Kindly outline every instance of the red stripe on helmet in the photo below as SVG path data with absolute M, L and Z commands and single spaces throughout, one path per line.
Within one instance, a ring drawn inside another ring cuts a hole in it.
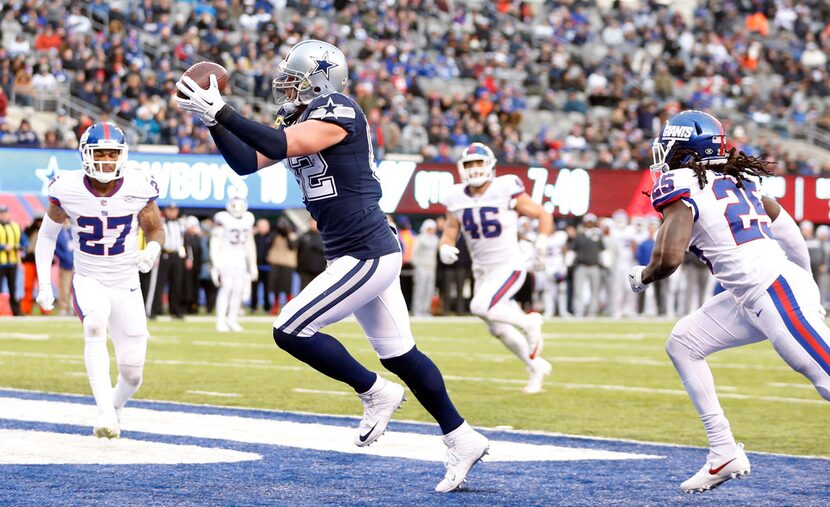
M 104 139 L 110 139 L 110 131 L 108 123 L 102 123 L 104 134 Z

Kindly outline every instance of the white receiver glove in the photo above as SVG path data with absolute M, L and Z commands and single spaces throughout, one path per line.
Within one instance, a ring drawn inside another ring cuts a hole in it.
M 176 83 L 176 87 L 180 92 L 188 97 L 187 100 L 177 96 L 175 98 L 179 108 L 197 114 L 202 122 L 209 127 L 213 126 L 217 124 L 215 117 L 225 104 L 222 98 L 215 74 L 210 74 L 210 86 L 206 89 L 201 88 L 193 79 L 187 76 L 183 76 L 181 80 Z
M 159 255 L 161 250 L 161 247 L 159 243 L 155 241 L 150 241 L 143 250 L 139 251 L 136 260 L 136 264 L 140 272 L 146 273 L 152 270 Z
M 249 268 L 249 275 L 251 282 L 256 282 L 258 279 L 258 271 L 257 267 L 251 267 L 253 268 Z
M 213 283 L 217 288 L 220 287 L 220 273 L 219 269 L 214 267 L 215 268 L 211 268 L 210 273 L 211 279 Z
M 51 311 L 54 307 L 54 302 L 55 300 L 51 284 L 39 284 L 38 294 L 36 300 L 42 311 Z
M 628 275 L 628 279 L 631 289 L 635 293 L 641 293 L 645 291 L 648 285 L 642 281 L 642 274 L 646 266 L 638 265 L 631 268 Z
M 447 264 L 451 264 L 455 263 L 458 259 L 459 255 L 459 249 L 455 247 L 448 244 L 442 244 L 439 248 L 439 257 L 442 263 Z

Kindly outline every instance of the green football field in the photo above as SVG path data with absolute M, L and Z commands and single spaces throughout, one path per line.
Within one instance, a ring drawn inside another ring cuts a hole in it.
M 488 427 L 509 426 L 517 429 L 706 446 L 705 433 L 662 346 L 673 322 L 639 321 L 583 321 L 553 320 L 545 324 L 546 343 L 543 355 L 555 365 L 542 393 L 528 396 L 520 391 L 526 381 L 525 369 L 478 321 L 465 319 L 438 319 L 412 323 L 418 345 L 441 367 L 451 394 L 463 415 L 475 425 Z M 152 321 L 144 383 L 136 398 L 142 399 L 359 416 L 363 407 L 349 388 L 317 373 L 275 347 L 271 335 L 271 318 L 244 319 L 245 333 L 216 333 L 211 319 L 197 318 L 186 321 Z M 830 435 L 826 430 L 830 415 L 830 405 L 820 398 L 808 381 L 788 368 L 768 343 L 762 343 L 723 352 L 709 358 L 722 402 L 736 437 L 749 450 L 830 457 Z M 0 387 L 90 395 L 83 362 L 83 340 L 79 321 L 66 318 L 0 319 Z M 355 322 L 345 322 L 328 328 L 362 363 L 379 372 L 384 370 Z M 431 421 L 428 415 L 411 396 L 395 419 Z

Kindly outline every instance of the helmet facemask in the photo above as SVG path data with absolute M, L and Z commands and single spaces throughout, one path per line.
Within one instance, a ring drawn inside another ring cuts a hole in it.
M 670 170 L 669 166 L 667 162 L 667 158 L 675 143 L 675 140 L 670 140 L 665 143 L 660 142 L 660 138 L 656 138 L 652 145 L 653 164 L 650 166 L 650 170 L 653 181 L 657 181 L 662 174 Z
M 97 143 L 90 143 L 83 146 L 81 150 L 82 164 L 84 170 L 89 177 L 103 183 L 108 183 L 123 177 L 122 172 L 128 158 L 128 149 L 127 145 L 114 140 L 102 140 Z M 115 151 L 119 152 L 116 157 L 108 157 L 104 159 L 109 153 Z
M 279 106 L 283 106 L 287 104 L 292 104 L 297 107 L 309 103 L 313 96 L 310 92 L 312 85 L 306 75 L 300 72 L 287 68 L 286 61 L 282 61 L 277 70 L 277 75 L 272 82 L 272 92 L 275 103 Z
M 240 197 L 236 197 L 229 200 L 226 206 L 227 211 L 233 216 L 237 218 L 241 218 L 247 211 L 248 206 L 246 200 Z
M 496 163 L 496 159 L 491 149 L 482 143 L 474 143 L 465 149 L 457 163 L 457 168 L 462 182 L 473 187 L 479 187 L 487 183 L 495 177 L 495 173 L 494 168 Z
M 461 159 L 458 163 L 458 167 L 459 173 L 463 182 L 474 187 L 478 187 L 483 185 L 493 179 L 493 168 L 495 164 L 494 160 L 489 161 L 482 157 Z

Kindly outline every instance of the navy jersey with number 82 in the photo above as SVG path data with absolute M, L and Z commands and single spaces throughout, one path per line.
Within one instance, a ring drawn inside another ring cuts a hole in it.
M 382 191 L 377 175 L 367 119 L 358 104 L 350 98 L 340 93 L 334 93 L 313 100 L 297 121 L 316 120 L 337 124 L 347 132 L 346 137 L 338 143 L 318 153 L 286 159 L 285 164 L 295 176 L 303 194 L 306 207 L 317 223 L 323 242 L 325 256 L 329 260 L 346 255 L 362 259 L 373 258 L 399 251 L 399 244 L 378 204 Z

